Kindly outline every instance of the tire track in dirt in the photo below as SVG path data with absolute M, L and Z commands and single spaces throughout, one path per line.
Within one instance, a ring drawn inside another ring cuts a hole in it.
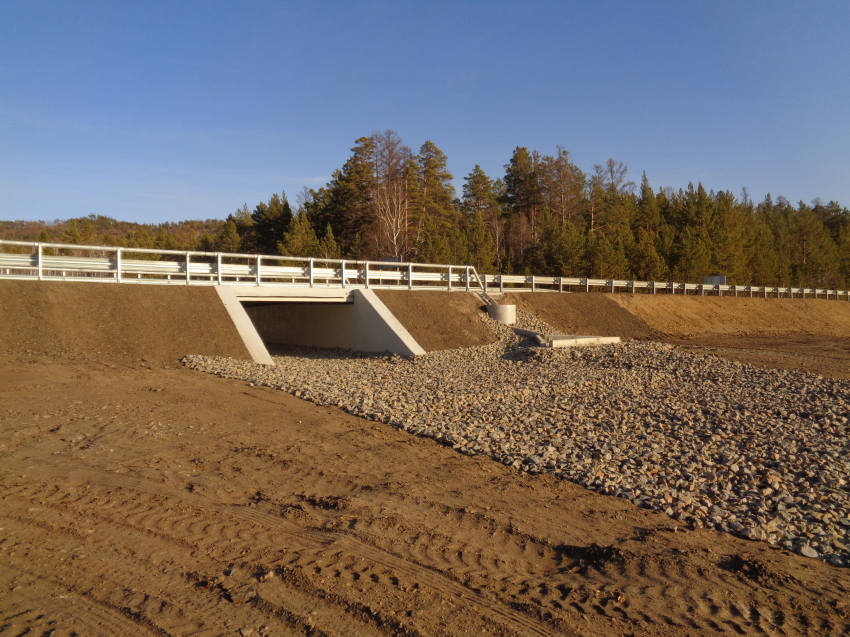
M 298 599 L 298 592 L 288 587 L 285 592 L 280 591 L 282 580 L 256 582 L 254 567 L 227 579 L 216 575 L 228 570 L 234 571 L 233 562 L 256 564 L 246 552 L 251 540 L 233 544 L 230 553 L 206 569 L 208 573 L 196 573 L 197 560 L 193 556 L 199 549 L 185 540 L 168 535 L 168 529 L 160 527 L 160 533 L 125 520 L 119 507 L 99 512 L 97 507 L 79 506 L 77 522 L 84 518 L 95 535 L 87 537 L 85 532 L 79 533 L 55 522 L 59 511 L 65 514 L 80 501 L 71 501 L 51 484 L 11 494 L 7 491 L 5 502 L 6 514 L 0 516 L 0 520 L 14 520 L 19 540 L 23 529 L 31 528 L 24 536 L 27 540 L 35 539 L 40 531 L 49 531 L 52 547 L 45 549 L 30 541 L 25 553 L 26 562 L 33 569 L 42 566 L 43 575 L 57 576 L 56 553 L 71 555 L 84 541 L 88 541 L 88 552 L 107 558 L 108 568 L 95 561 L 62 573 L 65 579 L 76 582 L 75 588 L 94 591 L 93 578 L 108 582 L 107 589 L 114 593 L 98 600 L 138 619 L 149 616 L 163 634 L 219 635 L 221 626 L 229 620 L 240 619 L 245 625 L 256 619 L 259 610 L 267 627 L 271 626 L 278 632 L 288 624 L 296 631 L 285 634 L 350 635 L 376 637 L 387 633 L 375 627 L 369 615 L 356 608 L 354 617 L 345 605 L 321 603 L 322 595 L 293 605 L 291 599 Z M 161 578 L 162 566 L 154 557 L 164 541 L 185 549 L 179 558 L 170 550 L 167 565 L 170 575 Z M 110 575 L 116 573 L 135 573 L 132 591 Z M 254 589 L 259 595 L 236 606 L 227 599 Z M 111 532 L 117 525 L 140 533 L 128 538 Z M 207 630 L 195 624 L 192 618 L 203 618 L 203 623 L 213 625 Z M 162 594 L 163 579 L 169 579 L 168 593 Z M 34 498 L 42 505 L 35 510 L 31 505 Z M 269 604 L 269 597 L 279 598 L 279 603 Z M 159 596 L 142 592 L 160 590 Z M 60 502 L 50 502 L 49 492 Z M 61 509 L 50 506 L 62 503 Z M 92 522 L 93 517 L 105 523 Z M 23 513 L 13 517 L 8 513 Z
M 113 637 L 137 637 L 141 635 L 168 637 L 168 633 L 142 624 L 127 617 L 120 611 L 92 600 L 81 594 L 24 570 L 15 569 L 0 563 L 0 588 L 3 592 L 3 609 L 0 615 L 0 635 L 33 635 L 40 634 L 55 637 L 77 635 Z M 33 597 L 39 599 L 39 606 L 33 607 Z
M 59 467 L 4 460 L 5 467 L 28 476 L 47 478 L 62 478 L 74 481 L 82 481 L 112 489 L 119 488 L 175 499 L 183 505 L 190 505 L 202 510 L 246 522 L 257 527 L 271 529 L 297 542 L 304 543 L 306 549 L 318 549 L 326 553 L 348 554 L 363 558 L 392 573 L 395 578 L 403 577 L 437 593 L 461 607 L 465 607 L 498 624 L 502 624 L 518 634 L 552 635 L 552 627 L 511 609 L 476 592 L 440 573 L 365 543 L 349 535 L 337 532 L 308 529 L 250 507 L 221 505 L 204 495 L 186 492 L 129 476 L 85 469 L 64 469 Z M 161 517 L 169 510 L 159 507 L 152 516 Z
M 292 577 L 293 568 L 312 570 L 317 575 L 337 571 L 333 577 L 350 585 L 368 577 L 391 592 L 398 587 L 399 578 L 428 585 L 420 575 L 422 570 L 445 569 L 444 577 L 530 615 L 564 617 L 565 610 L 622 621 L 637 626 L 651 624 L 698 630 L 731 630 L 738 634 L 766 634 L 780 629 L 803 635 L 837 635 L 846 633 L 846 626 L 829 622 L 810 623 L 805 611 L 786 613 L 781 608 L 805 608 L 809 602 L 799 583 L 786 585 L 775 603 L 757 608 L 746 599 L 753 589 L 733 570 L 718 568 L 695 569 L 680 562 L 615 551 L 608 556 L 604 547 L 553 546 L 520 532 L 496 533 L 489 551 L 515 553 L 520 547 L 525 560 L 512 560 L 510 577 L 480 558 L 481 552 L 443 534 L 424 531 L 409 546 L 400 546 L 399 537 L 416 538 L 391 518 L 359 521 L 355 524 L 360 540 L 345 534 L 310 530 L 251 507 L 218 504 L 203 496 L 117 474 L 80 471 L 66 472 L 52 467 L 50 475 L 66 475 L 111 488 L 132 489 L 132 495 L 88 493 L 73 500 L 58 492 L 55 484 L 24 488 L 19 495 L 35 500 L 56 500 L 81 507 L 80 513 L 106 515 L 112 523 L 120 523 L 202 552 L 224 565 L 235 560 L 245 564 L 277 564 L 269 569 L 280 577 Z M 373 609 L 359 606 L 343 595 L 338 602 L 342 616 L 351 619 L 351 613 L 373 622 Z M 280 543 L 279 536 L 269 536 L 267 529 L 284 525 L 289 555 L 270 554 L 268 547 Z M 212 509 L 233 519 L 231 523 L 197 519 L 195 500 L 206 510 Z M 727 596 L 707 605 L 703 600 L 705 587 L 726 591 Z M 385 555 L 403 554 L 412 565 L 406 569 L 381 558 Z M 372 565 L 358 573 L 350 556 L 367 557 Z M 405 624 L 390 617 L 382 617 L 378 628 Z M 272 607 L 261 592 L 256 603 Z M 468 521 L 451 518 L 450 523 L 469 526 Z M 651 611 L 643 601 L 654 600 L 657 609 Z M 320 541 L 297 542 L 305 534 Z M 278 606 L 274 612 L 284 617 L 288 610 Z M 691 583 L 697 580 L 705 585 L 694 590 Z M 471 542 L 471 546 L 486 545 L 481 539 Z M 657 599 L 663 599 L 665 608 L 658 610 Z M 23 468 L 24 473 L 37 474 L 38 470 Z
M 97 534 L 105 536 L 104 541 L 93 540 L 86 543 L 88 555 L 73 555 L 83 539 L 72 532 L 65 532 L 50 521 L 56 512 L 47 506 L 37 512 L 15 516 L 17 535 L 29 544 L 21 556 L 3 556 L 5 560 L 19 562 L 16 568 L 23 569 L 30 575 L 66 588 L 134 622 L 138 629 L 126 631 L 127 635 L 136 635 L 143 631 L 155 635 L 185 635 L 212 636 L 221 634 L 220 627 L 237 619 L 246 624 L 251 621 L 251 614 L 227 601 L 222 590 L 205 590 L 186 578 L 186 564 L 191 564 L 188 553 L 175 560 L 173 552 L 167 563 L 142 557 L 155 556 L 159 544 L 168 539 L 135 535 L 128 537 L 113 533 L 96 522 Z M 50 545 L 35 542 L 43 531 L 50 531 Z M 264 619 L 278 630 L 287 630 L 285 622 L 279 626 L 273 617 Z M 133 572 L 132 585 L 122 576 Z M 10 520 L 5 514 L 1 519 Z

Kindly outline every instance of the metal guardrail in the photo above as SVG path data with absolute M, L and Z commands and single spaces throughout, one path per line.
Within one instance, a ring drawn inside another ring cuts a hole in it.
M 143 284 L 222 285 L 294 287 L 407 289 L 483 291 L 481 281 L 472 266 L 290 257 L 246 254 L 199 252 L 13 241 L 0 239 L 0 279 L 132 283 Z M 6 247 L 29 248 L 28 253 L 2 251 Z
M 610 291 L 704 295 L 708 294 L 759 297 L 821 298 L 850 300 L 850 291 L 836 289 L 766 286 L 746 286 L 583 278 L 510 275 L 479 275 L 473 266 L 291 257 L 263 255 L 146 249 L 0 240 L 0 279 L 136 283 L 141 284 L 226 285 L 297 287 L 399 289 L 418 290 L 458 290 L 484 292 L 590 291 L 595 288 Z M 16 251 L 3 251 L 6 245 Z

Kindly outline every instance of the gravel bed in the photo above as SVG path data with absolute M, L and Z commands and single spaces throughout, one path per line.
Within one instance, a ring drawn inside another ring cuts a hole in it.
M 483 315 L 481 319 L 501 336 L 493 345 L 436 352 L 415 358 L 294 347 L 272 367 L 220 357 L 187 356 L 183 363 L 193 369 L 288 391 L 318 404 L 336 405 L 355 415 L 392 424 L 417 435 L 430 437 L 469 455 L 483 454 L 523 472 L 555 474 L 603 494 L 626 498 L 639 506 L 664 512 L 680 523 L 732 532 L 753 540 L 763 540 L 834 565 L 850 567 L 850 383 L 803 372 L 763 369 L 713 356 L 695 354 L 664 344 L 632 341 L 616 345 L 556 350 L 540 348 Z M 552 331 L 532 315 L 518 311 L 518 325 L 536 331 Z

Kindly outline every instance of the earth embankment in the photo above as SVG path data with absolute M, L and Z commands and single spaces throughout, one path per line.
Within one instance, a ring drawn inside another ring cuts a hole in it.
M 495 342 L 496 336 L 478 320 L 477 313 L 481 311 L 482 305 L 475 295 L 455 292 L 380 290 L 375 293 L 426 352 L 482 345 Z
M 717 335 L 758 335 L 809 334 L 823 336 L 850 337 L 850 302 L 818 299 L 775 299 L 658 295 L 645 295 L 617 294 L 609 297 L 612 302 L 646 324 L 650 328 L 668 336 L 689 337 L 703 337 Z
M 158 364 L 175 364 L 185 355 L 200 352 L 243 359 L 250 357 L 233 323 L 213 288 L 157 285 L 113 285 L 102 283 L 60 282 L 40 282 L 5 280 L 0 282 L 0 354 L 36 353 L 56 356 L 94 358 L 101 360 L 143 360 Z
M 575 294 L 525 293 L 505 295 L 501 302 L 516 304 L 518 308 L 535 314 L 561 333 L 610 336 L 666 342 L 762 367 L 808 371 L 835 378 L 850 378 L 850 302 L 816 299 L 778 299 L 629 294 L 579 293 Z
M 607 336 L 617 336 L 634 339 L 653 339 L 662 335 L 627 308 L 615 303 L 610 295 L 598 293 L 571 294 L 543 293 L 515 293 L 506 295 L 500 300 L 500 304 L 515 304 L 517 308 L 534 314 L 561 333 L 568 334 Z

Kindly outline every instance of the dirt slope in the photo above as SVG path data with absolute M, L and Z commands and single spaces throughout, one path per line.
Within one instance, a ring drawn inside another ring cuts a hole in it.
M 850 302 L 818 299 L 769 299 L 749 298 L 630 294 L 616 294 L 609 297 L 612 302 L 646 324 L 652 329 L 668 336 L 685 337 L 699 337 L 713 335 L 753 335 L 808 334 L 839 337 L 850 337 Z
M 210 287 L 60 282 L 40 282 L 0 280 L 0 353 L 36 352 L 108 359 L 146 360 L 158 363 L 176 363 L 185 355 L 198 352 L 241 358 L 250 358 L 230 318 L 214 290 Z
M 228 636 L 545 635 L 617 636 L 746 635 L 846 635 L 850 629 L 850 572 L 721 533 L 673 527 L 670 519 L 548 476 L 529 477 L 490 460 L 469 457 L 386 425 L 355 418 L 335 408 L 316 406 L 277 390 L 255 387 L 182 369 L 150 369 L 117 361 L 71 360 L 38 356 L 0 358 L 0 634 Z
M 499 302 L 503 304 L 515 304 L 518 308 L 536 315 L 561 333 L 581 335 L 614 336 L 636 339 L 651 339 L 659 336 L 658 332 L 650 327 L 646 322 L 612 300 L 612 295 L 597 293 L 515 293 L 505 295 Z
M 495 336 L 478 320 L 477 315 L 481 310 L 482 304 L 474 294 L 462 292 L 442 292 L 420 291 L 414 292 L 379 290 L 375 293 L 387 307 L 426 351 L 432 351 L 479 345 L 494 342 Z

